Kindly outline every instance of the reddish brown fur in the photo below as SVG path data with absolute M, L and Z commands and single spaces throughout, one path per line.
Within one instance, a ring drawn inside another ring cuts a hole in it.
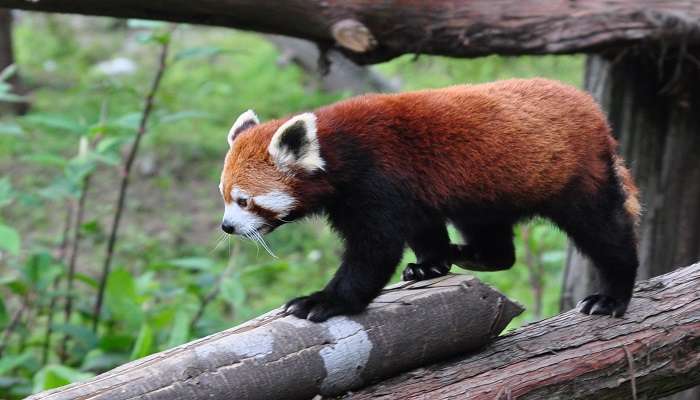
M 594 191 L 605 178 L 606 166 L 602 156 L 612 152 L 607 124 L 604 115 L 590 96 L 570 86 L 543 79 L 511 80 L 481 85 L 463 85 L 440 89 L 388 95 L 370 95 L 355 98 L 317 110 L 319 134 L 322 145 L 326 136 L 338 131 L 354 135 L 374 153 L 384 171 L 402 181 L 427 202 L 438 206 L 447 198 L 462 198 L 470 201 L 513 200 L 527 205 L 539 202 L 561 191 L 573 177 L 579 177 L 586 190 Z
M 353 135 L 371 152 L 387 174 L 400 180 L 422 199 L 439 207 L 445 199 L 464 199 L 468 201 L 515 201 L 525 206 L 540 202 L 561 191 L 576 176 L 587 191 L 594 192 L 606 178 L 605 156 L 614 153 L 615 149 L 604 114 L 589 95 L 571 86 L 545 79 L 509 80 L 477 85 L 463 85 L 397 94 L 360 96 L 316 110 L 319 141 L 330 170 L 342 170 L 342 161 L 333 157 L 334 149 L 324 146 L 334 134 Z M 273 190 L 289 190 L 294 184 L 293 178 L 276 170 L 267 152 L 267 147 L 274 132 L 286 119 L 281 119 L 258 125 L 242 133 L 227 156 L 224 173 L 224 194 L 226 201 L 230 201 L 230 190 L 234 182 L 254 195 Z M 634 196 L 637 190 L 623 172 L 626 192 Z M 627 211 L 634 213 L 638 212 L 631 206 Z

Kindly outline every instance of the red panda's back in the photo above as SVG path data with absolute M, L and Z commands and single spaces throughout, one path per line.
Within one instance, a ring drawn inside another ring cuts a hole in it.
M 477 201 L 507 200 L 530 204 L 539 202 L 560 191 L 576 176 L 593 191 L 605 177 L 605 158 L 613 149 L 605 117 L 591 97 L 578 89 L 553 81 L 542 79 L 511 80 L 479 85 L 461 85 L 447 88 L 389 95 L 362 96 L 318 110 L 320 137 L 323 145 L 324 136 L 338 133 L 355 136 L 387 175 L 399 180 L 430 203 L 437 204 L 456 197 Z

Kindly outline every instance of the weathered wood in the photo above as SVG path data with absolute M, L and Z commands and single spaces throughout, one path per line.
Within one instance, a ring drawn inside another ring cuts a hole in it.
M 588 316 L 573 310 L 552 318 L 526 326 L 499 338 L 489 346 L 475 353 L 431 366 L 414 370 L 346 396 L 351 400 L 374 399 L 428 399 L 432 400 L 449 399 L 491 400 L 520 399 L 564 400 L 581 399 L 611 400 L 632 399 L 633 381 L 638 399 L 657 399 L 700 383 L 700 263 L 637 284 L 634 297 L 624 318 Z
M 17 0 L 0 0 L 0 7 L 31 10 L 135 18 L 155 19 L 238 28 L 299 37 L 329 46 L 336 45 L 346 50 L 348 56 L 361 63 L 377 62 L 408 53 L 418 53 L 470 57 L 492 54 L 540 54 L 590 52 L 614 46 L 654 42 L 700 44 L 700 3 L 693 0 L 560 0 L 552 1 L 530 0 L 452 0 L 430 1 L 412 0 L 388 1 L 352 0 L 218 0 L 196 1 L 185 0 L 155 1 L 125 0 L 45 0 L 39 1 Z
M 320 324 L 283 315 L 277 310 L 237 327 L 124 365 L 90 380 L 35 395 L 29 398 L 51 400 L 84 398 L 117 400 L 130 399 L 233 399 L 240 400 L 309 399 L 318 394 L 335 395 L 412 368 L 481 347 L 496 337 L 522 308 L 475 278 L 464 275 L 450 275 L 429 281 L 399 284 L 386 289 L 371 305 L 367 312 L 351 317 L 337 317 Z

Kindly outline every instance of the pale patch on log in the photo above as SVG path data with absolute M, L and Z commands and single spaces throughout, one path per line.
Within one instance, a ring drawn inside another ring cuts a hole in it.
M 322 357 L 327 374 L 321 384 L 321 392 L 328 393 L 338 392 L 338 388 L 355 387 L 362 382 L 361 372 L 365 368 L 373 346 L 363 326 L 345 317 L 340 317 L 333 325 L 329 326 L 329 332 L 335 344 L 322 349 L 319 353 Z
M 365 25 L 358 21 L 353 19 L 344 19 L 333 24 L 331 31 L 333 37 L 339 45 L 343 47 L 358 53 L 363 53 L 373 49 L 377 44 L 376 40 L 369 29 Z

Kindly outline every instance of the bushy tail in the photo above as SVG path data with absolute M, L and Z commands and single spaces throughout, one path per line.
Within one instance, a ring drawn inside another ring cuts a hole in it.
M 619 155 L 614 155 L 614 164 L 615 172 L 619 179 L 621 184 L 622 190 L 625 196 L 624 208 L 630 215 L 633 219 L 635 226 L 639 226 L 642 209 L 639 199 L 639 190 L 636 185 L 635 185 L 629 170 L 625 167 L 624 160 Z

